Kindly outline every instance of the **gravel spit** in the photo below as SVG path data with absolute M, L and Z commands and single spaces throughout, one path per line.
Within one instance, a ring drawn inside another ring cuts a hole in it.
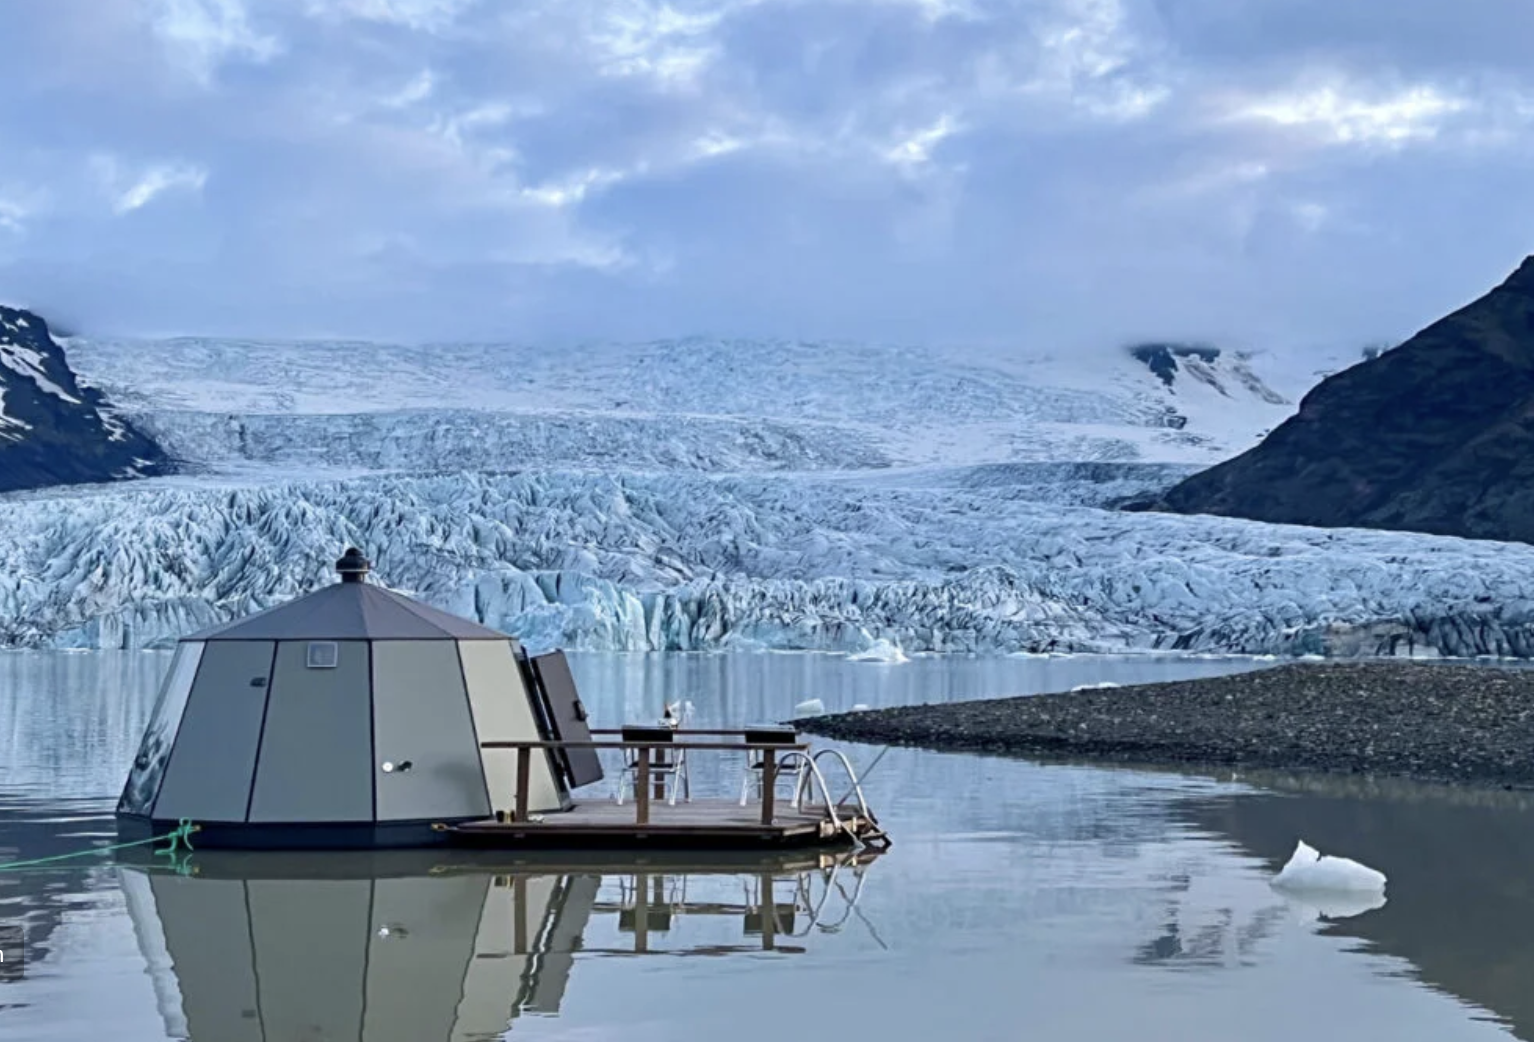
M 1019 756 L 1171 766 L 1264 769 L 1394 777 L 1463 786 L 1534 789 L 1534 671 L 1475 665 L 1371 662 L 1363 663 L 1296 663 L 1234 675 L 1127 687 L 835 714 L 793 721 L 802 731 L 840 740 Z

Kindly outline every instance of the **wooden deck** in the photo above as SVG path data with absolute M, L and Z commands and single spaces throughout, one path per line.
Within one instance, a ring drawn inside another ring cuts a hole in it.
M 837 804 L 834 818 L 825 801 L 832 799 L 822 778 L 819 784 L 822 803 L 795 807 L 777 794 L 781 770 L 792 763 L 820 778 L 808 748 L 791 729 L 774 727 L 726 731 L 697 731 L 649 727 L 632 730 L 659 733 L 655 739 L 594 740 L 486 741 L 480 748 L 515 750 L 516 782 L 511 807 L 485 820 L 437 826 L 456 842 L 503 849 L 574 848 L 704 850 L 873 845 L 886 848 L 890 842 L 864 805 Z M 538 750 L 622 750 L 632 758 L 632 799 L 624 803 L 600 799 L 585 800 L 557 813 L 530 814 L 528 803 L 531 756 Z M 749 753 L 758 759 L 751 769 L 760 771 L 760 801 L 743 806 L 735 799 L 667 800 L 662 765 L 682 762 L 666 759 L 700 752 Z M 743 740 L 727 742 L 708 740 L 728 736 Z
M 764 823 L 760 804 L 739 805 L 738 801 L 715 799 L 672 804 L 649 800 L 647 822 L 639 823 L 635 802 L 595 801 L 579 803 L 568 811 L 543 815 L 540 820 L 516 821 L 482 820 L 447 827 L 457 840 L 483 846 L 526 847 L 571 847 L 580 846 L 708 849 L 715 848 L 852 845 L 852 838 L 832 822 L 825 807 L 807 805 L 800 810 L 784 804 L 774 811 L 771 822 Z M 841 808 L 839 817 L 860 836 L 871 837 L 878 831 L 874 823 Z

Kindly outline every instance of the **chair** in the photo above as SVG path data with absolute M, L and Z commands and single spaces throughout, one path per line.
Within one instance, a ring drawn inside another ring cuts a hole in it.
M 679 791 L 687 803 L 691 800 L 689 774 L 685 747 L 673 749 L 649 749 L 649 771 L 652 786 L 658 782 L 668 788 L 667 804 L 675 806 Z M 627 725 L 621 728 L 622 742 L 653 743 L 672 743 L 675 739 L 675 728 L 667 725 Z M 635 792 L 641 749 L 625 749 L 625 762 L 619 777 L 616 802 L 621 805 L 627 792 Z
M 748 749 L 742 776 L 740 806 L 746 806 L 753 784 L 759 799 L 764 795 L 763 781 L 765 758 L 765 749 Z M 808 758 L 795 752 L 792 764 L 785 767 L 782 753 L 778 754 L 775 784 L 786 776 L 795 781 L 791 804 L 796 810 L 800 807 L 809 769 Z M 799 738 L 796 730 L 790 727 L 765 726 L 745 729 L 743 735 L 746 745 L 774 745 L 793 746 Z

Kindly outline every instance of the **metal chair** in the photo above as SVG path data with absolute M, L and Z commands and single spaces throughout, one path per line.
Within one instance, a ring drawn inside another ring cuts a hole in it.
M 746 807 L 753 784 L 759 800 L 764 794 L 764 779 L 765 749 L 748 749 L 742 775 L 740 806 Z M 777 758 L 777 769 L 775 773 L 774 784 L 786 777 L 793 779 L 794 789 L 790 804 L 796 809 L 800 808 L 806 784 L 809 761 L 805 756 L 795 755 L 791 763 L 785 767 L 781 752 Z M 791 727 L 765 726 L 745 729 L 742 735 L 747 745 L 776 745 L 791 746 L 797 743 L 798 733 Z
M 691 802 L 690 780 L 685 747 L 673 749 L 649 749 L 649 771 L 651 784 L 661 784 L 668 793 L 666 802 L 674 807 L 680 792 L 685 802 Z M 675 727 L 664 725 L 626 725 L 621 728 L 622 742 L 655 743 L 672 743 L 675 739 Z M 627 793 L 635 793 L 641 749 L 626 749 L 624 753 L 625 763 L 619 775 L 616 802 L 621 805 Z

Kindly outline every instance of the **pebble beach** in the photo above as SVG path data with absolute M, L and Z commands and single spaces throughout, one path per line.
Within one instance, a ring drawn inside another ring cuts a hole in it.
M 1197 768 L 1243 768 L 1407 778 L 1420 781 L 1506 789 L 1534 789 L 1534 670 L 1472 665 L 1377 661 L 1341 663 L 1293 663 L 1235 675 L 1136 686 L 844 713 L 793 721 L 804 732 L 844 741 L 1017 756 Z

